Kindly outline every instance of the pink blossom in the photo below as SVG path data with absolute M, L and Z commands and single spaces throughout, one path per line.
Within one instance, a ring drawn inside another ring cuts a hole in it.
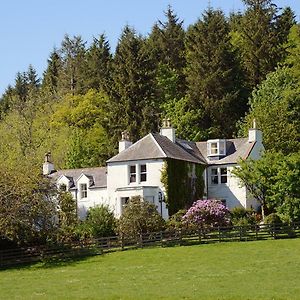
M 210 199 L 206 200 L 198 200 L 194 203 L 183 217 L 183 221 L 186 223 L 190 223 L 201 227 L 206 226 L 226 226 L 229 222 L 229 210 L 224 206 L 220 200 Z

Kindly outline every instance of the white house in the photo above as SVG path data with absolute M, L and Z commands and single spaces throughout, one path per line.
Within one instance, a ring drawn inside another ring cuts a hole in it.
M 240 158 L 245 159 L 249 158 L 258 159 L 263 148 L 262 139 L 262 132 L 256 128 L 250 129 L 248 138 L 228 139 L 216 139 L 203 142 L 192 142 L 178 139 L 175 135 L 175 129 L 171 127 L 169 122 L 165 122 L 159 133 L 150 133 L 133 144 L 129 140 L 128 135 L 124 132 L 119 143 L 119 153 L 107 161 L 107 167 L 74 169 L 55 171 L 49 155 L 46 155 L 43 167 L 43 173 L 56 181 L 58 187 L 71 193 L 77 202 L 78 214 L 80 218 L 84 218 L 88 209 L 100 204 L 106 204 L 112 209 L 117 217 L 121 215 L 123 209 L 130 197 L 139 195 L 148 201 L 155 204 L 159 212 L 164 218 L 168 218 L 168 209 L 165 202 L 166 192 L 161 180 L 161 173 L 166 159 L 187 162 L 191 165 L 201 165 L 205 167 L 203 178 L 205 183 L 204 194 L 206 198 L 216 198 L 222 200 L 229 209 L 238 206 L 249 208 L 258 206 L 244 186 L 240 186 L 239 181 L 231 172 Z

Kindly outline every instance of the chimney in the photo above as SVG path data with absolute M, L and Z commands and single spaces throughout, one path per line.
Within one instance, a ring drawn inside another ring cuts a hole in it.
M 51 174 L 54 170 L 54 165 L 51 161 L 51 152 L 47 152 L 46 154 L 45 152 L 45 159 L 43 165 L 43 175 L 47 175 Z
M 160 128 L 160 133 L 161 135 L 166 137 L 174 143 L 175 143 L 175 138 L 176 140 L 175 134 L 175 130 L 172 126 L 170 120 L 171 119 L 164 119 L 163 121 L 163 125 L 161 129 Z
M 122 138 L 120 142 L 119 140 L 119 153 L 125 150 L 131 146 L 132 145 L 132 141 L 131 143 L 128 131 L 123 131 L 122 134 Z
M 248 137 L 248 141 L 251 142 L 257 142 L 262 144 L 262 131 L 258 130 L 256 125 L 256 121 L 254 118 L 253 123 L 253 128 L 250 128 L 249 130 Z

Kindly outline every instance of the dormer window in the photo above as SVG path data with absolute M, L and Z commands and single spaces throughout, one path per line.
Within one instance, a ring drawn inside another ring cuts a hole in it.
M 67 185 L 65 184 L 60 184 L 59 187 L 59 191 L 64 192 L 68 191 L 67 190 Z
M 226 154 L 226 140 L 221 139 L 218 139 L 214 140 L 208 140 L 207 143 L 207 156 L 225 156 Z

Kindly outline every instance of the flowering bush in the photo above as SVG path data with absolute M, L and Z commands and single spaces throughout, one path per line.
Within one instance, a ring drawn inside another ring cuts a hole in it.
M 186 214 L 183 217 L 183 221 L 189 224 L 195 225 L 199 227 L 212 226 L 224 226 L 229 224 L 230 220 L 229 216 L 230 216 L 229 210 L 223 205 L 221 201 L 212 199 L 207 200 L 198 200 L 194 202 L 192 207 L 190 207 Z

